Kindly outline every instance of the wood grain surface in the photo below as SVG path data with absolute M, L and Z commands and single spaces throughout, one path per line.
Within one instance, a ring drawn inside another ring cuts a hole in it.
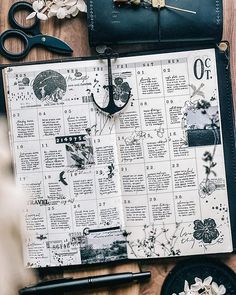
M 152 272 L 152 278 L 150 282 L 141 285 L 135 284 L 128 286 L 111 289 L 98 290 L 85 292 L 86 291 L 80 291 L 69 294 L 74 295 L 80 294 L 101 295 L 159 295 L 163 281 L 168 273 L 176 262 L 182 259 L 180 258 L 176 259 L 160 259 L 152 261 L 144 261 L 137 263 L 120 263 L 103 266 L 84 266 L 62 271 L 57 270 L 53 271 L 43 279 L 48 278 L 70 277 L 72 276 L 76 278 L 91 275 L 106 274 L 111 273 L 131 271 L 135 272 L 149 270 Z M 88 43 L 86 21 L 86 15 L 81 15 L 73 19 L 60 21 L 53 19 L 42 24 L 42 32 L 55 36 L 69 43 L 74 48 L 74 56 L 89 56 L 91 53 Z M 224 35 L 223 39 L 229 41 L 231 45 L 231 65 L 234 97 L 236 103 L 236 0 L 224 0 Z M 10 5 L 17 1 L 9 0 L 0 0 L 0 33 L 9 28 L 7 16 Z M 25 61 L 30 61 L 49 60 L 60 57 L 41 48 L 37 48 L 32 50 Z M 229 265 L 236 272 L 236 255 L 227 255 L 218 257 Z M 8 45 L 8 49 L 21 50 L 22 44 L 16 40 L 11 40 Z M 6 59 L 0 57 L 0 63 L 9 63 Z M 19 18 L 25 20 L 25 15 L 19 15 Z

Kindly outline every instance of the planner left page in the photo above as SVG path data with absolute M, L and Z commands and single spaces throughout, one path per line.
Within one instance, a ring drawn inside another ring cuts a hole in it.
M 81 61 L 73 62 L 11 67 L 4 70 L 5 93 L 7 93 L 8 117 L 10 129 L 10 139 L 15 168 L 15 176 L 18 183 L 23 189 L 27 195 L 27 202 L 23 216 L 23 221 L 27 234 L 24 247 L 25 265 L 29 267 L 39 267 L 95 263 L 127 258 L 126 245 L 122 231 L 123 222 L 122 205 L 116 142 L 113 119 L 109 119 L 97 111 L 91 101 L 91 93 L 98 84 L 104 84 L 105 77 L 99 61 Z M 103 97 L 107 87 L 101 87 L 96 92 L 97 97 Z

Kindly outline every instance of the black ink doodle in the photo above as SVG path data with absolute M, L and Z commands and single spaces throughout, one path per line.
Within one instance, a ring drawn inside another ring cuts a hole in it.
M 206 178 L 200 183 L 199 188 L 199 193 L 200 197 L 204 198 L 207 196 L 211 195 L 216 189 L 216 185 L 214 181 L 210 179 L 210 175 L 212 175 L 215 177 L 217 176 L 216 172 L 212 169 L 218 164 L 214 161 L 214 158 L 216 150 L 216 146 L 214 146 L 213 152 L 206 151 L 203 155 L 203 156 L 202 160 L 204 161 L 204 165 L 203 166 L 205 170 Z
M 143 230 L 144 234 L 144 238 L 139 239 L 131 241 L 127 240 L 128 245 L 131 249 L 132 253 L 136 258 L 140 257 L 140 252 L 144 254 L 147 258 L 154 257 L 161 257 L 160 250 L 164 251 L 164 256 L 179 256 L 181 253 L 180 249 L 176 245 L 179 235 L 180 223 L 176 223 L 174 232 L 170 233 L 170 230 L 163 225 L 163 226 L 159 228 L 153 225 L 144 225 Z M 127 237 L 132 233 L 123 232 L 123 235 Z
M 22 80 L 22 84 L 25 86 L 29 86 L 30 82 L 30 79 L 26 77 L 25 76 Z
M 59 182 L 60 182 L 66 186 L 69 184 L 66 182 L 66 178 L 64 177 L 65 171 L 62 171 L 59 175 Z
M 41 240 L 41 241 L 47 239 L 47 237 L 41 234 L 41 235 L 36 237 L 36 239 Z
M 51 70 L 47 70 L 38 74 L 35 79 L 33 83 L 33 89 L 36 96 L 40 101 L 59 102 L 57 101 L 62 100 L 62 99 L 66 92 L 67 88 L 67 86 L 65 78 L 59 73 L 55 71 Z
M 114 175 L 114 171 L 115 167 L 114 167 L 113 163 L 110 165 L 108 165 L 109 173 L 108 174 L 108 178 L 112 178 Z
M 201 240 L 205 243 L 209 244 L 213 242 L 212 241 L 217 239 L 219 236 L 219 232 L 216 227 L 217 227 L 216 223 L 214 219 L 209 218 L 207 219 L 202 220 L 204 221 L 199 220 L 195 220 L 194 223 L 194 228 L 193 237 L 197 240 Z
M 95 163 L 94 160 L 94 155 L 92 143 L 90 138 L 87 138 L 85 142 L 69 143 L 65 145 L 67 156 L 67 158 L 68 166 L 72 168 L 83 169 Z

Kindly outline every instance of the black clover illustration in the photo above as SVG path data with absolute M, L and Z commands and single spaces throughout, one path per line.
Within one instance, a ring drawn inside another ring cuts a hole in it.
M 118 101 L 119 99 L 122 103 L 126 103 L 130 96 L 131 89 L 128 83 L 123 81 L 123 78 L 119 77 L 118 77 L 114 79 L 113 94 L 114 100 Z
M 209 244 L 214 240 L 216 240 L 219 236 L 219 232 L 216 227 L 217 227 L 216 223 L 214 219 L 209 218 L 207 219 L 202 220 L 204 221 L 199 220 L 195 220 L 194 223 L 194 228 L 193 237 L 197 240 L 203 241 L 204 243 Z

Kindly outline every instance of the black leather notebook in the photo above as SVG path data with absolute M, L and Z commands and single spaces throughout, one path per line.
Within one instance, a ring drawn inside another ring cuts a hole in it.
M 221 253 L 229 253 L 236 249 L 236 204 L 235 200 L 236 176 L 235 130 L 230 70 L 229 43 L 221 42 L 223 27 L 223 17 L 222 0 L 196 0 L 141 0 L 139 5 L 133 5 L 131 0 L 121 4 L 110 0 L 88 0 L 88 19 L 89 41 L 91 46 L 142 43 L 155 43 L 159 49 L 153 51 L 121 54 L 118 58 L 110 55 L 110 60 L 105 56 L 3 66 L 1 73 L 1 94 L 6 100 L 12 153 L 16 180 L 23 188 L 28 197 L 22 220 L 29 237 L 24 241 L 24 258 L 26 267 L 51 267 L 108 262 L 127 259 L 140 259 Z M 104 108 L 111 97 L 111 90 L 115 104 L 126 107 L 112 117 L 99 110 L 93 100 Z M 2 99 L 1 112 L 6 112 Z M 165 3 L 164 8 L 158 5 Z
M 212 134 L 207 128 L 196 128 L 194 121 L 187 132 L 187 139 L 189 146 L 204 146 L 206 136 L 210 142 L 217 142 L 224 145 L 224 153 L 226 164 L 227 186 L 231 216 L 231 227 L 232 229 L 234 249 L 236 248 L 236 220 L 234 214 L 236 207 L 234 196 L 236 190 L 235 183 L 235 138 L 234 134 L 235 130 L 231 84 L 229 47 L 226 51 L 219 50 L 217 44 L 222 41 L 223 25 L 223 1 L 219 0 L 212 0 L 206 1 L 202 0 L 194 1 L 183 0 L 149 1 L 142 0 L 136 5 L 130 1 L 98 0 L 88 0 L 88 23 L 89 41 L 91 46 L 98 46 L 105 45 L 109 46 L 129 44 L 155 44 L 156 48 L 162 49 L 166 52 L 181 50 L 187 50 L 196 47 L 216 47 L 216 58 L 219 92 L 221 111 L 221 121 L 223 134 L 220 140 L 220 134 L 216 135 Z M 198 80 L 200 81 L 207 71 L 206 64 L 205 65 L 199 61 L 194 72 L 199 73 Z M 218 204 L 212 206 L 211 210 L 223 212 L 220 196 L 217 200 Z M 200 90 L 199 95 L 205 100 L 214 100 L 213 96 L 208 98 Z M 164 2 L 165 7 L 153 7 L 156 5 L 163 5 Z M 206 107 L 200 103 L 199 108 Z M 194 87 L 191 89 L 195 91 L 199 90 Z M 210 172 L 206 165 L 206 172 Z
M 209 43 L 213 43 L 220 42 L 222 37 L 223 19 L 223 8 L 222 0 L 166 0 L 165 3 L 166 6 L 159 9 L 152 6 L 152 0 L 141 0 L 140 5 L 129 4 L 128 2 L 123 4 L 115 3 L 114 0 L 88 0 L 88 21 L 89 41 L 91 46 L 117 44 L 150 43 L 159 43 L 159 46 L 164 45 L 169 46 L 174 43 Z

